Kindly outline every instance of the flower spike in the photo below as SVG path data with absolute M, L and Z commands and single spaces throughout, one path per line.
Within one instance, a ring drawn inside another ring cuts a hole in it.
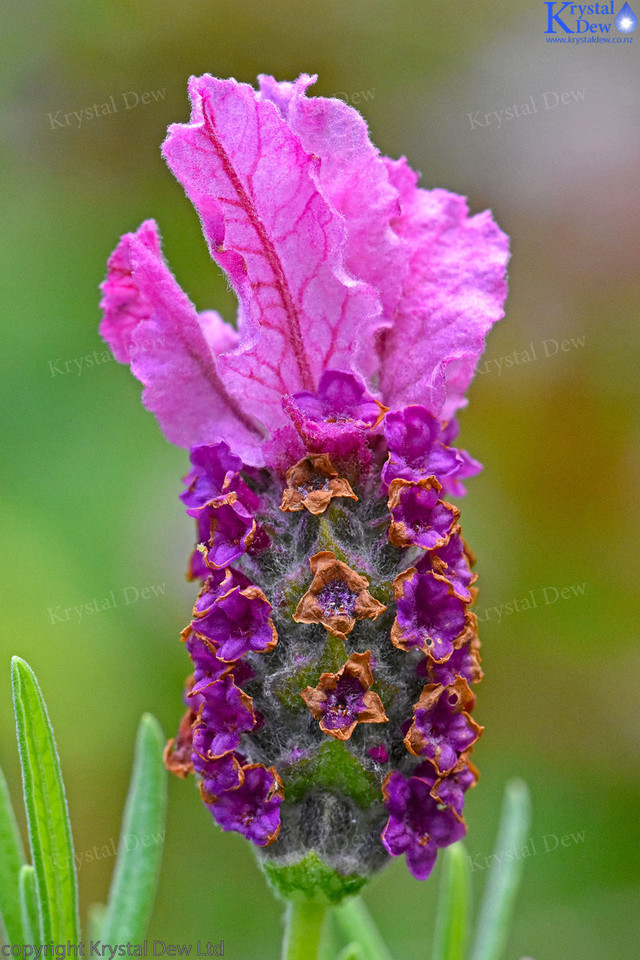
M 472 555 L 461 535 L 460 508 L 448 502 L 482 466 L 457 445 L 457 416 L 491 325 L 503 315 L 508 240 L 487 212 L 469 216 L 465 199 L 447 191 L 422 189 L 406 161 L 380 156 L 358 111 L 338 100 L 310 95 L 315 78 L 305 74 L 289 84 L 261 75 L 258 87 L 206 75 L 190 79 L 191 120 L 170 127 L 162 152 L 198 212 L 212 259 L 225 271 L 238 299 L 238 323 L 230 324 L 213 311 L 197 312 L 167 268 L 153 220 L 122 237 L 107 265 L 101 333 L 143 385 L 143 402 L 156 416 L 168 439 L 189 450 L 190 464 L 180 501 L 197 528 L 187 576 L 201 584 L 182 637 L 191 664 L 184 698 L 187 708 L 165 753 L 165 765 L 181 778 L 194 774 L 206 809 L 223 830 L 237 831 L 255 845 L 270 881 L 282 895 L 337 900 L 355 891 L 391 857 L 403 855 L 415 878 L 429 877 L 439 849 L 465 836 L 464 799 L 479 774 L 468 757 L 483 730 L 472 717 L 481 671 Z

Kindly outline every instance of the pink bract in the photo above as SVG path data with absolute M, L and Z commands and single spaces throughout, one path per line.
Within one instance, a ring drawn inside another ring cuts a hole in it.
M 205 76 L 190 80 L 191 122 L 171 126 L 163 155 L 197 209 L 212 257 L 226 272 L 239 300 L 237 330 L 211 310 L 198 314 L 164 263 L 156 223 L 147 220 L 136 232 L 125 235 L 111 257 L 102 302 L 105 314 L 100 330 L 120 362 L 127 362 L 145 387 L 143 398 L 171 441 L 186 447 L 226 440 L 248 466 L 265 463 L 264 444 L 288 423 L 282 399 L 301 393 L 315 393 L 326 369 L 350 371 L 365 382 L 372 395 L 393 410 L 417 402 L 444 421 L 466 402 L 464 396 L 491 325 L 503 315 L 508 241 L 487 212 L 469 218 L 465 199 L 442 190 L 424 191 L 404 159 L 394 161 L 381 156 L 370 140 L 363 117 L 342 101 L 305 95 L 315 78 L 303 75 L 293 84 L 261 76 L 259 93 L 247 84 Z

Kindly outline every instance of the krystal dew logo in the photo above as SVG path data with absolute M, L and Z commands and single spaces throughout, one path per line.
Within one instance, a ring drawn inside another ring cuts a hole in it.
M 636 29 L 638 22 L 636 14 L 627 1 L 616 14 L 614 0 L 608 3 L 580 4 L 568 2 L 546 2 L 548 18 L 545 34 L 610 34 L 612 24 L 608 19 L 604 21 L 592 18 L 614 18 L 613 24 L 618 32 L 625 34 L 631 33 Z

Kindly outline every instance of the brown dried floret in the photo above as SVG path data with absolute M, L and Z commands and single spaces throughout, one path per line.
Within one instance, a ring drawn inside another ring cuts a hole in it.
M 364 577 L 359 575 L 346 564 L 336 559 L 335 554 L 331 551 L 322 551 L 310 558 L 310 566 L 314 577 L 308 590 L 301 599 L 293 616 L 295 622 L 308 623 L 322 623 L 329 632 L 340 637 L 346 636 L 354 627 L 356 620 L 369 619 L 376 620 L 387 608 L 368 592 L 369 581 Z
M 190 708 L 184 714 L 180 722 L 177 736 L 168 740 L 163 753 L 163 760 L 166 767 L 170 772 L 183 779 L 193 772 L 192 751 L 192 727 L 198 717 L 197 713 Z
M 308 687 L 300 693 L 314 718 L 320 721 L 320 728 L 324 733 L 343 741 L 349 740 L 358 723 L 382 723 L 388 721 L 382 702 L 377 694 L 369 690 L 374 681 L 370 665 L 370 650 L 363 653 L 353 652 L 338 673 L 323 673 L 316 687 Z
M 286 476 L 288 486 L 283 493 L 280 509 L 284 512 L 300 511 L 305 508 L 314 515 L 322 514 L 334 497 L 344 497 L 356 500 L 358 499 L 347 480 L 339 476 L 327 454 L 309 454 L 288 470 Z

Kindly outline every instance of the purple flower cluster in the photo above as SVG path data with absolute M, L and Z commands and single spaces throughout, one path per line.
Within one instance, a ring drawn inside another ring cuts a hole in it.
M 426 759 L 406 777 L 396 769 L 386 776 L 382 788 L 389 819 L 382 833 L 382 842 L 391 856 L 405 854 L 409 868 L 421 880 L 431 873 L 438 849 L 459 840 L 465 832 L 462 810 L 463 792 L 477 780 L 477 772 L 469 760 L 469 752 L 482 731 L 469 714 L 475 701 L 468 685 L 480 679 L 476 617 L 466 609 L 475 597 L 469 592 L 475 577 L 471 574 L 469 554 L 457 523 L 459 511 L 436 498 L 447 480 L 467 475 L 471 457 L 443 443 L 444 432 L 424 407 L 410 406 L 386 418 L 389 455 L 381 476 L 389 485 L 389 506 L 393 520 L 389 531 L 392 543 L 394 524 L 400 524 L 403 535 L 397 542 L 401 547 L 423 546 L 422 557 L 395 578 L 396 617 L 389 636 L 394 645 L 405 652 L 417 649 L 425 655 L 417 664 L 417 674 L 429 678 L 434 671 L 445 670 L 440 682 L 425 685 L 415 706 L 411 724 L 403 742 L 412 755 Z
M 102 335 L 144 385 L 143 398 L 170 440 L 190 450 L 191 467 L 181 499 L 197 530 L 187 576 L 202 585 L 183 637 L 194 668 L 186 690 L 187 710 L 166 753 L 167 766 L 181 776 L 196 772 L 204 802 L 222 829 L 238 831 L 260 847 L 272 881 L 314 853 L 337 878 L 367 877 L 391 856 L 404 854 L 415 877 L 428 877 L 439 849 L 464 836 L 463 800 L 478 774 L 468 757 L 481 731 L 471 716 L 480 669 L 472 556 L 461 536 L 459 509 L 444 498 L 464 494 L 463 481 L 480 471 L 480 464 L 455 446 L 457 417 L 491 325 L 502 316 L 508 243 L 487 212 L 470 218 L 463 198 L 442 190 L 423 191 L 405 160 L 393 161 L 379 155 L 358 112 L 337 100 L 305 95 L 314 78 L 303 75 L 293 84 L 261 76 L 259 89 L 207 76 L 191 79 L 192 122 L 171 127 L 163 153 L 199 213 L 212 257 L 226 273 L 240 301 L 235 327 L 212 311 L 197 313 L 163 260 L 154 221 L 123 237 L 110 259 L 104 290 Z
M 188 487 L 181 497 L 189 515 L 195 518 L 199 544 L 195 553 L 201 558 L 200 577 L 205 581 L 193 609 L 193 620 L 183 633 L 194 667 L 193 683 L 187 695 L 190 707 L 183 719 L 183 738 L 173 742 L 166 755 L 168 766 L 183 776 L 184 728 L 187 723 L 192 734 L 192 768 L 200 775 L 202 797 L 222 829 L 238 831 L 258 845 L 267 846 L 274 842 L 280 829 L 279 808 L 283 798 L 282 784 L 274 767 L 248 763 L 239 750 L 243 735 L 252 732 L 257 722 L 252 699 L 237 684 L 252 673 L 242 658 L 249 652 L 261 654 L 274 649 L 278 636 L 270 614 L 272 608 L 261 589 L 253 585 L 241 571 L 219 562 L 225 556 L 229 563 L 239 559 L 252 542 L 245 531 L 256 532 L 256 523 L 246 508 L 256 509 L 260 501 L 240 476 L 242 461 L 231 453 L 226 442 L 195 447 L 191 452 L 192 469 L 185 479 Z M 193 573 L 195 564 L 193 556 L 189 567 Z
M 368 758 L 374 761 L 388 818 L 380 837 L 389 855 L 406 854 L 410 868 L 418 878 L 429 874 L 439 848 L 463 836 L 462 794 L 478 777 L 468 755 L 481 730 L 470 715 L 475 700 L 469 686 L 481 679 L 476 619 L 468 609 L 475 596 L 470 555 L 460 533 L 458 509 L 439 499 L 442 483 L 465 458 L 442 441 L 442 431 L 425 408 L 410 405 L 394 414 L 395 444 L 389 448 L 368 394 L 352 374 L 326 372 L 323 389 L 332 396 L 322 463 L 326 488 L 337 475 L 333 462 L 346 472 L 368 502 L 372 495 L 386 512 L 387 552 L 401 568 L 405 553 L 414 561 L 393 578 L 395 601 L 387 607 L 370 594 L 370 581 L 326 549 L 308 559 L 312 576 L 290 619 L 293 623 L 317 625 L 344 643 L 360 621 L 376 621 L 386 613 L 389 624 L 376 640 L 376 655 L 386 643 L 409 655 L 409 671 L 422 686 L 410 712 L 397 717 L 396 727 L 404 732 L 405 759 L 392 765 L 393 736 L 387 735 L 367 749 Z M 245 528 L 255 531 L 275 521 L 274 506 L 294 530 L 318 517 L 327 522 L 332 495 L 306 512 L 282 506 L 283 479 L 246 469 L 224 441 L 194 448 L 183 502 L 195 520 L 204 582 L 184 637 L 195 669 L 188 696 L 193 768 L 200 776 L 202 796 L 222 829 L 234 829 L 264 847 L 277 838 L 287 779 L 274 765 L 256 762 L 251 737 L 264 719 L 240 684 L 252 687 L 260 658 L 274 650 L 279 637 L 265 592 L 253 583 L 248 573 L 258 572 L 275 551 L 274 543 L 252 554 L 252 540 L 237 539 L 233 560 L 239 565 L 220 568 L 216 559 L 230 541 L 229 526 L 210 522 L 222 499 L 232 512 L 240 507 L 249 520 Z M 372 689 L 376 682 L 371 650 L 351 652 L 337 672 L 323 672 L 315 684 L 298 691 L 322 734 L 343 742 L 351 740 L 359 724 L 390 724 L 382 695 Z M 307 434 L 307 424 L 325 422 L 297 418 L 303 405 L 294 394 L 287 408 L 301 437 Z M 167 755 L 168 765 L 183 774 L 184 746 L 178 737 Z M 313 472 L 311 451 L 304 469 L 299 468 L 299 490 L 307 495 Z M 411 480 L 391 476 L 398 463 L 411 464 Z M 351 437 L 348 445 L 335 429 L 337 409 Z M 418 420 L 425 426 L 420 447 L 407 425 Z M 322 404 L 305 392 L 304 405 L 316 415 Z M 441 464 L 445 476 L 419 474 L 419 463 L 431 470 Z M 283 608 L 282 591 L 271 592 Z

